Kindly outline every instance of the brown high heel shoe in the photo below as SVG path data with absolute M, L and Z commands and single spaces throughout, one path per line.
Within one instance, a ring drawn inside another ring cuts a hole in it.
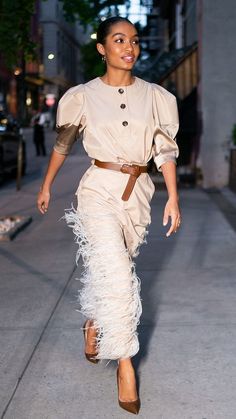
M 125 410 L 129 412 L 134 414 L 138 414 L 139 413 L 141 402 L 140 404 L 140 400 L 139 396 L 136 400 L 127 402 L 123 401 L 122 402 L 119 398 L 119 366 L 117 369 L 117 380 L 118 394 L 118 398 L 119 406 Z
M 100 361 L 94 357 L 98 356 L 96 352 L 92 353 L 86 353 L 85 351 L 85 356 L 88 361 L 92 363 L 96 364 Z M 85 343 L 86 345 L 87 339 L 87 330 L 89 326 L 90 322 L 90 320 L 88 320 L 84 323 L 83 330 Z

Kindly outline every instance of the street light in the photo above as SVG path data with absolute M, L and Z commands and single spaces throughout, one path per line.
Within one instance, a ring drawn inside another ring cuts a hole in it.
M 32 104 L 32 100 L 31 97 L 27 97 L 26 100 L 26 105 L 29 106 Z
M 16 76 L 20 75 L 22 71 L 21 68 L 17 67 L 16 69 L 15 67 L 14 74 Z
M 55 56 L 53 53 L 49 53 L 48 55 L 48 59 L 51 60 L 53 60 Z

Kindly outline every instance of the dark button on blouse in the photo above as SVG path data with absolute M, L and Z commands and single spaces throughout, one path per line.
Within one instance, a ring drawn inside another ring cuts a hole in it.
M 128 122 L 127 121 L 123 121 L 122 124 L 123 126 L 127 126 L 128 124 Z
M 118 88 L 118 92 L 121 94 L 125 93 L 124 92 L 124 89 L 120 88 L 119 90 Z
M 126 105 L 122 103 L 120 106 L 121 109 L 125 109 L 126 107 Z

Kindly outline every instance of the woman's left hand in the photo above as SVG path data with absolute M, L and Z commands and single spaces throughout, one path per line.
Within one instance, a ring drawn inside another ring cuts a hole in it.
M 177 199 L 175 199 L 169 198 L 166 204 L 164 212 L 163 221 L 163 226 L 167 225 L 169 221 L 169 216 L 171 220 L 171 225 L 167 233 L 166 232 L 166 237 L 168 237 L 174 232 L 176 233 L 181 223 L 181 216 L 179 207 Z

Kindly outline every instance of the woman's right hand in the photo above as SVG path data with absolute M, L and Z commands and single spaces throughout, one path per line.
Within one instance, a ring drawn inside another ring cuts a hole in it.
M 38 194 L 37 200 L 37 204 L 39 211 L 43 214 L 45 214 L 47 212 L 49 204 L 50 198 L 50 192 L 49 190 L 45 190 L 42 186 Z
M 49 204 L 50 198 L 50 192 L 51 186 L 59 170 L 66 158 L 66 155 L 61 154 L 54 150 L 53 149 L 50 159 L 47 171 L 43 180 L 42 185 L 38 194 L 37 203 L 38 208 L 41 213 L 44 214 L 47 212 Z

